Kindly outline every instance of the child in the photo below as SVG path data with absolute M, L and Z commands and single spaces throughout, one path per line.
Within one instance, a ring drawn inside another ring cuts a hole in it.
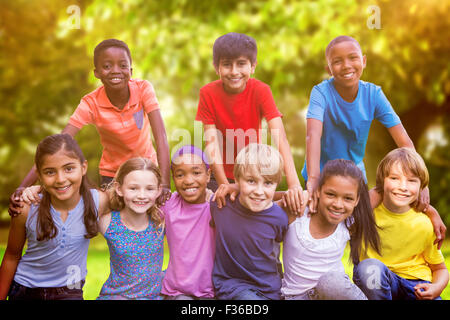
M 407 300 L 422 299 L 440 299 L 440 295 L 447 285 L 449 278 L 443 255 L 433 242 L 435 237 L 431 223 L 425 214 L 415 212 L 412 208 L 417 200 L 420 192 L 428 185 L 429 179 L 428 172 L 424 162 L 420 155 L 410 148 L 398 148 L 387 154 L 377 167 L 376 187 L 383 197 L 382 204 L 374 210 L 376 223 L 380 227 L 381 255 L 374 251 L 372 247 L 368 247 L 366 252 L 361 255 L 361 262 L 354 267 L 353 279 L 369 299 L 379 300 L 384 299 L 403 299 Z M 427 210 L 435 210 L 431 207 Z
M 122 164 L 117 172 L 112 185 L 108 190 L 111 195 L 111 206 L 114 210 L 108 214 L 103 215 L 99 222 L 99 229 L 107 241 L 110 253 L 110 276 L 104 284 L 97 300 L 160 299 L 162 276 L 163 252 L 163 219 L 155 203 L 161 192 L 161 176 L 159 170 L 150 159 L 139 157 L 127 160 Z
M 370 202 L 368 191 L 364 176 L 360 169 L 350 160 L 337 159 L 328 161 L 321 172 L 317 191 L 318 209 L 316 213 L 303 215 L 297 218 L 289 214 L 289 228 L 283 242 L 283 251 L 284 273 L 282 292 L 285 299 L 306 300 L 366 300 L 367 298 L 345 273 L 342 258 L 346 245 L 349 240 L 351 249 L 350 256 L 354 264 L 358 263 L 363 240 L 375 248 L 379 248 L 379 239 Z
M 215 192 L 220 207 L 225 203 L 225 195 L 231 192 L 231 200 L 235 197 L 237 190 L 233 173 L 234 160 L 238 152 L 249 143 L 260 142 L 261 121 L 263 117 L 267 120 L 272 138 L 279 150 L 285 163 L 284 170 L 286 174 L 288 189 L 292 190 L 292 200 L 297 206 L 293 209 L 297 210 L 303 202 L 302 195 L 302 189 L 296 172 L 294 163 L 281 118 L 282 115 L 277 108 L 269 86 L 258 80 L 250 77 L 255 72 L 256 65 L 257 47 L 254 39 L 244 34 L 234 33 L 228 33 L 216 39 L 213 48 L 213 62 L 216 72 L 220 79 L 210 83 L 201 88 L 196 120 L 203 122 L 206 144 L 206 153 L 210 159 L 212 171 L 211 180 L 207 187 Z
M 217 299 L 250 300 L 280 299 L 281 276 L 279 272 L 277 256 L 273 254 L 275 244 L 282 241 L 288 226 L 288 218 L 286 214 L 273 200 L 276 188 L 282 177 L 283 167 L 283 160 L 278 151 L 268 145 L 252 143 L 243 148 L 237 156 L 233 172 L 240 192 L 236 201 L 227 201 L 224 207 L 220 209 L 215 201 L 211 203 L 211 213 L 216 229 L 216 252 L 213 273 L 213 282 Z
M 339 36 L 331 41 L 326 48 L 327 71 L 332 78 L 323 81 L 312 89 L 307 114 L 306 160 L 302 171 L 302 175 L 306 183 L 306 188 L 312 200 L 309 205 L 311 211 L 315 211 L 317 204 L 316 192 L 320 171 L 328 160 L 341 158 L 351 160 L 365 173 L 363 160 L 371 123 L 375 119 L 381 122 L 387 129 L 397 146 L 414 148 L 413 143 L 406 132 L 399 118 L 379 86 L 360 80 L 363 71 L 366 66 L 366 57 L 362 52 L 359 44 L 354 38 L 347 36 Z M 420 199 L 424 204 L 419 207 L 421 212 L 429 202 L 428 188 L 425 188 Z M 373 202 L 379 202 L 379 196 L 371 190 L 370 194 Z
M 89 240 L 97 234 L 97 213 L 102 214 L 107 208 L 107 198 L 91 188 L 86 175 L 87 163 L 82 152 L 74 139 L 69 134 L 57 134 L 44 138 L 38 146 L 35 157 L 35 164 L 38 176 L 43 186 L 43 195 L 39 205 L 23 205 L 19 216 L 12 217 L 8 242 L 0 270 L 0 300 L 9 296 L 9 300 L 82 300 L 84 280 L 87 272 L 86 263 Z M 26 240 L 28 242 L 25 254 L 21 255 Z
M 186 145 L 177 150 L 173 156 L 171 164 L 173 179 L 177 190 L 161 209 L 165 213 L 166 233 L 170 256 L 162 287 L 162 292 L 167 300 L 186 300 L 209 299 L 214 298 L 214 290 L 212 282 L 212 271 L 214 262 L 215 244 L 215 237 L 214 230 L 210 225 L 210 204 L 208 199 L 208 191 L 206 187 L 210 177 L 209 165 L 205 154 L 199 149 L 191 145 Z
M 94 74 L 96 78 L 100 79 L 103 85 L 82 98 L 80 103 L 62 132 L 67 133 L 74 137 L 83 126 L 89 124 L 95 125 L 100 135 L 103 152 L 99 167 L 101 178 L 101 185 L 107 185 L 112 179 L 120 164 L 130 158 L 138 156 L 147 157 L 161 165 L 163 193 L 162 202 L 170 196 L 169 149 L 164 124 L 159 109 L 159 105 L 152 85 L 147 80 L 132 79 L 131 55 L 127 44 L 119 40 L 109 39 L 99 43 L 94 51 Z M 15 214 L 19 207 L 18 201 L 22 190 L 36 181 L 36 169 L 34 166 L 11 197 L 9 211 L 11 215 Z M 157 155 L 153 148 L 149 131 L 150 127 L 155 138 Z

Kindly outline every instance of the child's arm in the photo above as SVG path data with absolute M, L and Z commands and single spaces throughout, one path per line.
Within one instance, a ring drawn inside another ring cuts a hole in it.
M 303 197 L 303 190 L 300 183 L 296 170 L 289 144 L 287 139 L 286 134 L 283 123 L 281 117 L 276 117 L 268 121 L 268 128 L 269 126 L 272 141 L 275 141 L 275 144 L 279 151 L 283 159 L 284 163 L 284 170 L 288 187 L 290 200 L 289 205 L 291 206 L 290 209 L 298 213 L 299 213 L 303 205 L 306 201 Z
M 318 185 L 320 173 L 321 139 L 323 128 L 323 124 L 320 120 L 309 118 L 307 120 L 306 143 L 306 165 L 307 169 L 308 177 L 306 188 L 309 194 L 309 208 L 312 213 L 316 211 L 317 204 L 318 198 L 317 200 L 316 192 Z
M 422 300 L 432 300 L 440 296 L 440 295 L 447 285 L 449 280 L 449 276 L 448 271 L 444 262 L 439 264 L 429 264 L 429 266 L 432 271 L 432 283 L 423 283 L 417 284 L 414 288 L 417 299 Z
M 402 124 L 401 123 L 387 129 L 389 133 L 398 147 L 406 147 L 411 148 L 415 150 L 414 144 L 413 143 Z M 416 205 L 416 209 L 418 212 L 422 212 L 426 209 L 430 202 L 429 191 L 428 186 L 422 190 L 420 194 L 418 203 Z
M 442 245 L 445 238 L 446 232 L 446 227 L 441 218 L 438 212 L 433 206 L 429 205 L 425 212 L 424 213 L 428 216 L 432 223 L 435 235 L 436 235 L 436 239 L 433 244 L 438 244 L 437 248 L 440 249 Z
M 148 113 L 148 116 L 153 136 L 155 139 L 158 163 L 161 172 L 162 184 L 162 192 L 157 202 L 162 205 L 169 199 L 171 195 L 170 180 L 170 159 L 168 142 L 165 128 L 163 120 L 160 113 L 159 108 Z
M 218 186 L 212 201 L 217 201 L 218 207 L 221 208 L 226 204 L 225 198 L 227 194 L 230 194 L 230 200 L 234 201 L 235 198 L 239 191 L 239 190 L 236 184 L 230 184 L 226 176 L 225 171 L 223 166 L 223 162 L 222 155 L 220 151 L 218 138 L 217 133 L 217 127 L 213 124 L 204 124 L 205 148 L 205 152 L 210 162 L 210 166 Z
M 22 208 L 21 212 L 18 216 L 12 217 L 10 227 L 7 247 L 0 267 L 0 300 L 5 300 L 7 296 L 19 262 L 21 258 L 23 249 L 26 239 L 26 234 L 25 225 L 28 214 L 29 206 L 25 204 Z

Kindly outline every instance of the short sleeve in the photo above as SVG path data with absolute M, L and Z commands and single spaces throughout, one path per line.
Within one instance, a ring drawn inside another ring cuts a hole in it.
M 396 113 L 380 87 L 377 87 L 376 92 L 376 104 L 375 113 L 374 117 L 387 128 L 390 128 L 396 125 L 401 123 L 400 119 Z
M 94 118 L 89 101 L 86 97 L 83 97 L 76 109 L 72 115 L 69 120 L 69 124 L 70 124 L 80 129 L 85 125 L 94 123 Z
M 149 113 L 154 110 L 159 109 L 159 103 L 157 99 L 155 91 L 152 84 L 148 81 L 144 80 L 141 85 L 141 99 L 145 113 Z
M 326 101 L 324 96 L 321 92 L 317 87 L 318 86 L 314 86 L 311 92 L 309 104 L 306 116 L 307 119 L 312 118 L 312 119 L 316 119 L 322 122 L 323 122 L 325 108 L 326 106 Z
M 424 257 L 425 261 L 429 264 L 439 264 L 445 261 L 444 257 L 441 251 L 442 250 L 437 249 L 437 244 L 433 244 L 434 240 L 435 240 L 435 236 L 434 231 L 431 237 L 430 236 L 428 241 L 429 245 L 426 248 L 424 252 Z
M 261 97 L 261 101 L 260 105 L 263 117 L 268 121 L 269 121 L 274 118 L 278 117 L 282 117 L 282 113 L 279 111 L 274 100 L 272 92 L 269 86 L 264 84 L 261 87 L 259 96 Z
M 196 117 L 195 120 L 200 121 L 204 124 L 215 124 L 215 117 L 213 112 L 212 111 L 212 103 L 205 92 L 203 88 L 200 91 L 199 96 L 199 100 Z

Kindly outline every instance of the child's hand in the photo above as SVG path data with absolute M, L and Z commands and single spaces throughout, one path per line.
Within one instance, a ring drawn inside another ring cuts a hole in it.
M 169 200 L 171 196 L 171 191 L 168 187 L 164 186 L 163 185 L 161 193 L 156 202 L 159 206 L 163 206 L 167 200 Z
M 216 201 L 218 205 L 218 208 L 222 208 L 226 203 L 225 197 L 229 194 L 231 199 L 229 200 L 234 201 L 239 192 L 239 188 L 237 184 L 235 183 L 231 183 L 233 184 L 221 184 L 216 191 L 212 199 L 212 201 Z
M 21 200 L 21 195 L 23 191 L 26 188 L 22 187 L 18 187 L 15 191 L 11 196 L 9 199 L 10 204 L 9 205 L 8 212 L 11 217 L 14 217 L 20 214 L 21 211 L 20 211 L 23 206 L 23 202 Z
M 440 295 L 440 293 L 438 289 L 433 283 L 418 283 L 414 288 L 414 293 L 418 300 L 432 300 L 436 298 Z
M 36 186 L 31 186 L 24 189 L 20 197 L 22 201 L 29 205 L 33 204 L 35 205 L 39 204 L 40 200 L 39 194 L 42 190 L 41 186 L 35 185 Z
M 419 195 L 417 203 L 415 207 L 415 210 L 418 212 L 426 212 L 429 206 L 430 202 L 429 188 L 427 187 L 423 189 L 422 190 Z
M 301 186 L 297 186 L 289 189 L 282 195 L 282 202 L 283 206 L 288 208 L 293 214 L 301 216 L 303 213 L 306 206 L 308 202 L 308 193 L 306 190 L 302 190 Z
M 309 212 L 311 213 L 315 213 L 317 209 L 318 199 L 316 192 L 318 185 L 319 182 L 317 178 L 309 178 L 307 182 L 306 188 L 308 192 L 309 198 L 308 197 L 309 208 Z

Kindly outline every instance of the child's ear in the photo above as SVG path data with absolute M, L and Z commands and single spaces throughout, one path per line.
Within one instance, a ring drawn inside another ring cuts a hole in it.
M 251 66 L 251 74 L 254 74 L 257 64 L 257 61 L 255 61 Z
M 88 166 L 88 163 L 86 159 L 81 165 L 82 173 L 83 177 L 87 172 Z
M 123 192 L 122 192 L 120 184 L 116 181 L 114 183 L 114 187 L 115 191 L 117 194 L 118 195 L 121 197 L 123 197 Z
M 328 67 L 328 63 L 325 67 L 325 71 L 327 72 L 329 76 L 332 76 L 331 70 L 329 66 Z
M 213 62 L 213 66 L 217 75 L 220 76 L 219 70 L 219 66 L 214 64 Z
M 366 55 L 363 55 L 362 58 L 363 68 L 367 67 L 366 66 L 367 58 L 366 60 Z
M 208 168 L 206 172 L 207 176 L 207 183 L 211 182 L 210 181 L 211 173 L 211 168 Z
M 130 75 L 131 77 L 133 73 L 133 69 L 131 66 L 130 68 Z
M 94 71 L 94 76 L 98 79 L 100 79 L 100 76 L 97 70 L 95 68 Z

